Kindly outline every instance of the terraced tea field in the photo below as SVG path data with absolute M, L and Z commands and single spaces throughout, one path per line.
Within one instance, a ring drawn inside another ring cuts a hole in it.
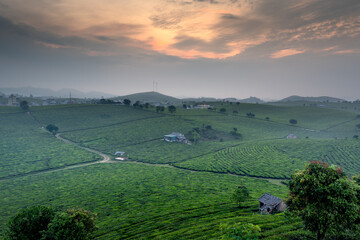
M 0 113 L 0 133 L 2 137 L 0 139 L 0 179 L 3 178 L 15 175 L 20 175 L 32 172 L 62 167 L 74 164 L 100 160 L 99 156 L 85 151 L 73 146 L 64 143 L 56 139 L 50 134 L 37 125 L 28 114 L 21 112 L 19 113 Z
M 312 107 L 282 107 L 257 104 L 233 104 L 221 102 L 213 104 L 217 110 L 186 110 L 179 107 L 175 114 L 156 113 L 155 108 L 143 109 L 114 105 L 68 105 L 31 108 L 31 115 L 14 108 L 0 107 L 0 188 L 3 196 L 0 200 L 0 236 L 8 219 L 23 207 L 39 204 L 53 206 L 63 209 L 74 207 L 82 207 L 98 214 L 98 224 L 97 239 L 219 239 L 219 223 L 249 222 L 260 225 L 262 239 L 283 239 L 303 231 L 300 222 L 288 222 L 283 214 L 261 216 L 257 211 L 258 205 L 257 198 L 266 192 L 285 199 L 287 195 L 287 187 L 282 183 L 297 169 L 303 169 L 305 161 L 320 160 L 333 164 L 341 165 L 348 175 L 360 174 L 360 141 L 352 137 L 360 132 L 355 126 L 359 122 L 356 113 Z M 173 132 L 203 131 L 209 125 L 214 138 L 200 137 L 200 142 L 191 144 L 169 143 L 162 140 L 163 135 Z M 125 161 L 109 161 L 89 166 L 81 163 L 98 161 L 100 156 L 84 150 L 81 145 L 113 156 L 114 151 L 125 151 L 130 158 Z M 245 208 L 239 210 L 229 197 L 239 184 L 245 185 L 250 191 L 251 199 L 245 203 Z M 51 123 L 59 127 L 60 136 L 71 141 L 71 144 L 61 141 L 40 127 Z M 290 118 L 296 118 L 299 122 L 294 126 L 288 123 Z M 295 134 L 298 139 L 284 139 L 288 134 Z M 234 129 L 243 136 L 236 138 L 231 134 Z M 246 117 L 246 112 L 254 112 L 255 118 Z M 227 108 L 226 113 L 218 112 L 221 107 Z M 72 169 L 64 168 L 70 165 L 78 166 Z

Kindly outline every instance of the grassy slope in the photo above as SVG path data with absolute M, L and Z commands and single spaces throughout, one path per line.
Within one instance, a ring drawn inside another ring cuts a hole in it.
M 256 199 L 262 195 L 264 191 L 275 193 L 280 197 L 285 197 L 287 191 L 285 187 L 271 184 L 265 180 L 254 179 L 221 174 L 203 173 L 197 173 L 165 167 L 149 166 L 116 163 L 95 165 L 79 169 L 27 177 L 0 182 L 0 187 L 5 197 L 0 199 L 1 225 L 20 207 L 30 206 L 34 204 L 52 205 L 64 209 L 76 206 L 83 207 L 99 214 L 98 219 L 99 230 L 97 234 L 99 239 L 143 239 L 147 238 L 174 239 L 217 239 L 219 235 L 218 227 L 221 222 L 252 222 L 261 226 L 264 230 L 264 234 L 272 236 L 275 229 L 283 227 L 285 219 L 281 215 L 269 216 L 262 216 L 255 213 L 257 209 L 257 203 Z M 230 196 L 234 188 L 241 183 L 245 184 L 251 191 L 252 200 L 245 203 L 247 208 L 240 210 L 231 202 Z M 295 229 L 297 225 L 288 225 L 285 230 Z
M 166 167 L 132 164 L 118 164 L 100 165 L 54 173 L 2 181 L 0 185 L 5 197 L 1 200 L 0 220 L 2 224 L 21 207 L 39 204 L 59 206 L 63 208 L 80 206 L 99 213 L 99 239 L 134 238 L 201 239 L 218 238 L 218 226 L 220 222 L 232 222 L 245 221 L 260 224 L 264 230 L 263 235 L 275 240 L 297 227 L 287 223 L 281 215 L 262 216 L 252 212 L 256 210 L 257 204 L 255 200 L 248 202 L 249 209 L 237 210 L 229 200 L 229 195 L 240 180 L 251 189 L 254 200 L 266 191 L 282 197 L 286 197 L 286 188 L 275 185 L 265 180 L 221 174 L 227 172 L 265 177 L 287 178 L 295 168 L 302 168 L 304 161 L 319 159 L 344 166 L 345 171 L 354 175 L 360 170 L 358 141 L 348 139 L 334 140 L 334 138 L 350 138 L 358 132 L 354 127 L 356 114 L 326 109 L 320 111 L 316 108 L 298 107 L 279 107 L 256 104 L 218 104 L 216 111 L 178 109 L 175 115 L 156 113 L 152 110 L 142 110 L 124 106 L 90 105 L 57 106 L 32 108 L 33 115 L 44 125 L 52 123 L 58 126 L 62 135 L 83 145 L 109 153 L 120 150 L 130 153 L 131 160 L 149 163 L 171 163 Z M 48 134 L 39 130 L 36 124 L 23 113 L 1 115 L 2 133 L 11 140 L 11 148 L 1 152 L 1 157 L 12 164 L 23 163 L 26 171 L 42 169 L 41 161 L 30 161 L 43 156 L 54 160 L 55 164 L 63 164 L 63 161 L 73 161 L 77 150 L 72 147 L 61 143 Z M 164 134 L 174 131 L 186 132 L 194 127 L 200 127 L 210 125 L 220 133 L 229 133 L 235 126 L 243 136 L 242 140 L 214 141 L 205 141 L 195 145 L 171 144 L 158 140 Z M 288 133 L 294 133 L 300 138 L 296 140 L 283 140 Z M 291 118 L 296 118 L 299 122 L 298 126 L 290 126 L 287 121 Z M 6 112 L 18 112 L 13 108 L 0 108 L 0 114 Z M 190 170 L 215 172 L 216 173 L 196 172 L 172 168 L 171 165 L 178 168 L 186 168 Z M 92 158 L 93 154 L 84 158 L 84 151 L 78 150 L 81 156 L 78 160 Z M 250 111 L 256 114 L 255 119 L 250 119 L 245 116 Z M 228 109 L 226 114 L 219 113 L 220 106 Z M 322 131 L 310 131 L 303 128 L 317 129 Z M 7 126 L 12 126 L 12 130 L 6 132 Z M 266 116 L 270 117 L 270 121 L 263 120 Z M 12 169 L 22 169 L 17 166 Z M 235 110 L 240 113 L 232 114 Z M 2 167 L 2 171 L 9 171 Z

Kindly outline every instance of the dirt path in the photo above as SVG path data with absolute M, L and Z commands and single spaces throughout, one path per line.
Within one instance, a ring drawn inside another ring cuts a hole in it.
M 83 163 L 78 163 L 62 167 L 55 168 L 36 171 L 22 174 L 3 177 L 0 178 L 0 181 L 21 177 L 28 176 L 40 175 L 41 174 L 62 171 L 77 168 L 84 167 L 97 164 L 108 163 L 117 163 L 138 164 L 152 166 L 168 167 L 169 168 L 179 169 L 192 172 L 210 172 L 216 174 L 229 174 L 235 176 L 243 176 L 260 179 L 267 180 L 272 183 L 278 185 L 282 185 L 281 181 L 284 179 L 263 178 L 244 175 L 240 175 L 231 173 L 220 173 L 209 171 L 202 171 L 196 170 L 177 167 L 168 163 L 166 164 L 155 164 L 147 163 L 139 161 L 124 161 L 126 162 L 118 161 L 113 161 L 110 156 L 101 152 L 87 147 L 81 146 L 77 143 L 62 137 L 58 132 L 55 136 L 56 138 L 65 143 L 73 145 L 84 150 L 98 155 L 102 158 L 100 161 L 96 161 Z M 28 112 L 29 116 L 38 124 L 41 129 L 45 129 L 38 120 L 32 116 L 30 112 Z
M 68 144 L 70 144 L 87 151 L 101 156 L 102 158 L 102 160 L 92 163 L 94 164 L 101 163 L 118 162 L 116 161 L 112 161 L 109 155 L 107 155 L 99 151 L 85 147 L 81 146 L 78 144 L 62 137 L 61 136 L 59 133 L 55 135 L 56 138 Z M 84 165 L 82 166 L 86 166 L 88 165 Z M 80 162 L 79 166 L 81 164 Z

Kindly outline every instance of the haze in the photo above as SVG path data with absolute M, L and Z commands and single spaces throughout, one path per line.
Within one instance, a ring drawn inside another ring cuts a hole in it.
M 304 1 L 256 0 L 151 0 L 147 1 L 101 0 L 0 0 L 0 87 L 14 87 L 29 86 L 55 89 L 74 88 L 84 91 L 100 91 L 120 95 L 153 90 L 153 83 L 157 82 L 157 91 L 177 97 L 191 97 L 208 96 L 221 98 L 228 97 L 245 98 L 251 96 L 274 99 L 284 98 L 290 95 L 317 96 L 325 95 L 353 100 L 359 98 L 360 80 L 360 0 L 308 0 Z

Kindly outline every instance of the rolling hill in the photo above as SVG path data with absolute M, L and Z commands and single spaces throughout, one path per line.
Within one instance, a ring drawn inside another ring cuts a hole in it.
M 298 96 L 294 95 L 283 99 L 278 102 L 286 102 L 301 101 L 318 102 L 340 102 L 347 101 L 343 99 L 326 96 L 314 97 L 306 97 Z
M 137 101 L 152 103 L 164 103 L 166 102 L 170 104 L 179 104 L 183 101 L 180 99 L 169 96 L 157 92 L 151 91 L 153 92 L 146 92 L 138 93 L 122 96 L 116 97 L 111 99 L 118 100 L 129 99 L 133 103 Z

